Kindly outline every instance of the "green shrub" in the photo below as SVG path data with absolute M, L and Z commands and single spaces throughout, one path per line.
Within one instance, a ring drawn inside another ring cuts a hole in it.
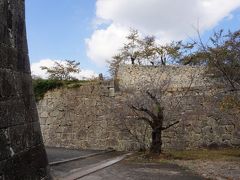
M 37 102 L 43 98 L 45 93 L 50 90 L 51 90 L 64 86 L 64 83 L 62 81 L 56 80 L 52 80 L 38 79 L 34 79 L 33 81 L 33 85 L 35 96 L 35 98 Z
M 62 87 L 71 88 L 77 88 L 86 83 L 90 83 L 94 81 L 90 80 L 64 80 L 50 79 L 46 79 L 36 78 L 38 79 L 33 79 L 33 85 L 35 96 L 35 98 L 37 102 L 44 98 L 45 93 L 51 90 Z

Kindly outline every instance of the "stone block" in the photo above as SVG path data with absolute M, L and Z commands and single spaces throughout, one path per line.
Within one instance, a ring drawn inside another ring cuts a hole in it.
M 43 144 L 42 135 L 41 129 L 39 123 L 40 122 L 33 122 L 31 125 L 32 132 L 31 145 L 32 147 L 35 146 L 42 144 Z
M 0 44 L 4 44 L 9 46 L 11 45 L 10 40 L 9 33 L 9 29 L 12 29 L 12 19 L 11 15 L 12 16 L 9 8 L 8 7 L 8 2 L 6 0 L 2 0 L 0 3 L 0 15 L 1 13 L 0 20 Z
M 29 132 L 26 125 L 21 125 L 17 126 L 14 126 L 9 128 L 9 131 L 10 145 L 14 154 L 16 154 L 20 152 L 25 150 L 28 146 L 27 146 L 30 141 L 30 138 L 31 132 Z
M 9 47 L 5 45 L 0 43 L 0 61 L 1 59 L 0 67 L 1 69 L 5 68 L 8 69 L 17 70 L 17 64 L 18 60 L 17 58 L 18 54 L 17 50 Z M 1 24 L 0 26 L 1 28 Z M 0 33 L 1 35 L 1 31 Z
M 235 128 L 234 129 L 234 125 L 226 125 L 225 128 L 226 132 L 230 134 L 232 134 L 233 133 Z
M 0 69 L 0 101 L 4 99 L 9 99 L 15 97 L 17 97 L 18 93 L 18 91 L 15 86 L 15 82 L 16 82 L 15 78 L 13 74 L 14 73 L 8 70 L 4 70 Z
M 234 138 L 236 139 L 231 140 L 231 144 L 234 146 L 235 146 L 239 147 L 240 145 L 240 139 Z
M 5 102 L 0 102 L 0 128 L 3 127 L 13 126 L 23 124 L 25 121 L 25 114 L 24 105 L 21 99 L 11 99 L 13 100 L 3 101 Z
M 237 127 L 234 131 L 233 136 L 240 139 L 240 127 Z
M 0 129 L 3 128 L 9 127 L 8 126 L 9 119 L 8 114 L 8 107 L 6 103 L 4 102 L 0 102 Z
M 23 101 L 20 99 L 15 99 L 17 100 L 8 101 L 7 108 L 8 106 L 8 118 L 9 118 L 8 122 L 9 126 L 12 126 L 24 124 L 26 121 L 25 111 L 25 107 Z
M 16 155 L 12 158 L 7 160 L 4 165 L 3 170 L 3 175 L 6 180 L 16 180 L 35 179 L 43 179 L 48 173 L 46 167 L 48 162 L 46 157 L 46 153 L 43 149 L 43 146 L 38 146 L 36 147 L 28 150 Z
M 42 135 L 40 129 L 39 123 L 37 122 L 35 123 L 33 123 L 25 125 L 14 126 L 9 128 L 9 132 L 10 144 L 11 147 L 13 152 L 16 154 L 27 149 L 31 148 L 40 144 L 42 144 Z
M 25 108 L 26 123 L 27 122 L 34 122 L 38 121 L 38 113 L 35 101 L 33 95 L 32 96 L 28 96 L 30 97 L 29 99 L 25 98 L 23 100 Z
M 10 156 L 11 158 L 10 142 L 9 138 L 8 129 L 0 129 L 0 161 L 8 159 Z
M 228 141 L 232 139 L 232 135 L 227 134 L 223 134 L 222 137 L 222 141 Z
M 32 83 L 32 79 L 30 75 L 25 73 L 16 73 L 15 78 L 16 76 L 16 88 L 20 94 L 24 97 L 33 97 L 34 93 L 33 92 Z

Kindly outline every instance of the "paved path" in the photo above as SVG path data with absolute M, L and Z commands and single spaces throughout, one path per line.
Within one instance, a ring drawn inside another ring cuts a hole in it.
M 105 151 L 93 150 L 74 150 L 62 148 L 60 148 L 46 147 L 46 150 L 49 162 L 51 163 L 53 162 L 65 160 L 75 158 L 82 156 L 86 156 L 95 153 L 100 153 Z
M 92 165 L 100 165 L 97 163 L 102 162 L 114 158 L 120 156 L 124 154 L 120 152 L 111 152 L 109 153 L 108 153 L 91 157 L 85 159 L 75 160 L 77 161 L 72 161 L 65 163 L 60 164 L 52 166 L 51 167 L 51 172 L 53 176 L 57 179 L 66 179 L 67 176 L 71 176 L 73 174 L 78 173 L 76 172 L 83 170 L 81 169 L 87 170 L 86 167 L 94 168 L 93 167 Z
M 168 164 L 142 164 L 130 163 L 123 161 L 107 168 L 101 170 L 89 175 L 79 179 L 80 180 L 203 180 L 204 178 L 198 176 L 187 170 L 180 167 L 176 165 Z
M 67 180 L 69 180 L 78 179 L 84 177 L 93 173 L 97 171 L 99 171 L 107 167 L 109 167 L 121 161 L 126 158 L 129 154 L 122 154 L 124 155 L 119 155 L 119 156 L 97 162 L 93 164 L 86 166 L 82 168 L 75 169 L 74 172 L 70 173 L 71 174 L 66 174 L 66 176 L 61 179 Z
M 55 180 L 62 180 L 60 179 L 69 180 L 77 179 L 84 180 L 162 180 L 203 180 L 203 178 L 196 175 L 188 170 L 172 164 L 147 164 L 133 163 L 122 159 L 125 153 L 119 152 L 109 152 L 107 153 L 98 155 L 86 158 L 87 159 L 80 159 L 73 161 L 57 164 L 55 165 L 51 165 L 51 173 Z M 47 148 L 47 152 L 50 162 L 74 158 L 80 156 L 86 156 L 93 153 L 101 152 L 103 151 L 82 150 L 84 151 L 71 150 L 60 148 Z M 118 160 L 123 160 L 119 162 Z

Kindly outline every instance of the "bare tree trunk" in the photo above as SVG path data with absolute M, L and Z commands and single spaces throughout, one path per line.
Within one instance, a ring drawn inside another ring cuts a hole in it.
M 135 63 L 135 58 L 133 57 L 131 57 L 131 62 L 133 66 Z
M 153 130 L 152 133 L 152 141 L 150 149 L 150 152 L 156 154 L 160 154 L 162 151 L 162 132 L 161 128 L 157 128 Z

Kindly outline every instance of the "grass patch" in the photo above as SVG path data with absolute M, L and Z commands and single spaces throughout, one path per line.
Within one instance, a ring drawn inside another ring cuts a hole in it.
M 203 149 L 198 149 L 200 150 L 195 150 L 177 151 L 170 151 L 169 153 L 173 159 L 186 160 L 224 160 L 229 160 L 240 159 L 240 149 L 219 149 L 215 150 Z
M 37 80 L 33 80 L 33 86 L 35 97 L 35 98 L 37 102 L 43 98 L 46 92 L 63 86 L 64 85 L 63 82 L 62 82 L 58 80 L 49 80 L 39 79 L 35 79 Z
M 137 163 L 168 163 L 172 161 L 173 160 L 208 160 L 215 161 L 219 160 L 228 161 L 240 161 L 240 149 L 221 149 L 215 150 L 203 149 L 199 149 L 197 150 L 193 150 L 175 151 L 177 150 L 166 151 L 160 155 L 153 155 L 146 152 L 140 152 L 136 153 L 127 159 L 127 161 Z
M 168 163 L 170 160 L 169 154 L 164 153 L 158 156 L 159 155 L 153 155 L 148 153 L 140 152 L 136 152 L 138 153 L 134 153 L 133 155 L 126 159 L 126 161 L 133 163 Z
M 40 79 L 33 79 L 33 86 L 35 97 L 35 98 L 37 102 L 41 100 L 48 91 L 56 89 L 61 87 L 72 88 L 77 88 L 83 85 L 84 84 L 92 82 L 93 81 L 87 80 L 72 80 L 68 81 L 64 80 L 65 81 L 50 79 L 44 79 L 38 78 Z

